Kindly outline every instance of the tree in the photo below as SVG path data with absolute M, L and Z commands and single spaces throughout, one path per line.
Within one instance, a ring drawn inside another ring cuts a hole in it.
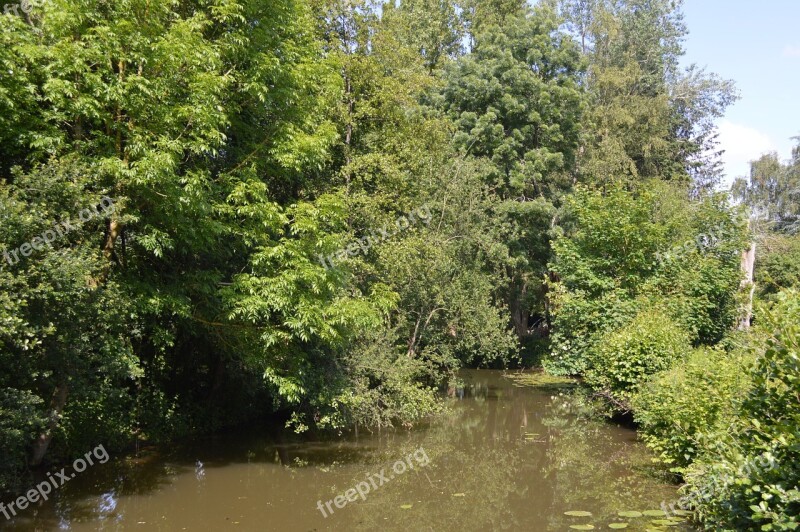
M 541 283 L 549 256 L 548 236 L 560 197 L 573 184 L 569 174 L 575 163 L 583 105 L 581 85 L 582 65 L 577 46 L 571 38 L 558 31 L 559 20 L 553 11 L 544 7 L 538 7 L 529 13 L 508 18 L 503 26 L 489 25 L 479 34 L 474 51 L 447 68 L 444 75 L 445 85 L 438 103 L 457 125 L 456 145 L 477 157 L 484 157 L 492 163 L 492 171 L 485 176 L 486 184 L 498 193 L 503 202 L 494 213 L 507 230 L 502 240 L 509 248 L 509 259 L 500 265 L 510 282 L 504 288 L 504 298 L 509 302 L 516 331 L 522 339 L 529 334 L 531 312 L 542 314 Z
M 800 137 L 797 145 L 793 150 L 792 159 L 785 163 L 781 162 L 777 153 L 766 154 L 751 163 L 749 181 L 741 177 L 733 184 L 733 194 L 751 208 L 756 219 L 768 224 L 778 232 L 796 235 L 800 229 Z
M 696 191 L 708 190 L 720 179 L 720 167 L 714 122 L 737 97 L 732 83 L 693 65 L 681 70 L 679 60 L 684 53 L 683 41 L 687 32 L 681 10 L 681 3 L 668 0 L 626 0 L 621 2 L 577 0 L 563 0 L 560 8 L 568 22 L 568 27 L 580 38 L 589 63 L 587 82 L 589 97 L 589 110 L 579 165 L 580 174 L 589 180 L 600 183 L 656 178 L 693 184 Z
M 400 42 L 414 50 L 417 56 L 422 58 L 430 73 L 441 67 L 445 61 L 462 54 L 463 22 L 459 16 L 457 5 L 449 0 L 404 0 L 395 8 L 393 3 L 386 3 L 383 7 L 383 19 L 387 24 L 396 26 Z
M 36 254 L 3 275 L 9 289 L 16 287 L 22 304 L 11 311 L 13 325 L 2 342 L 3 387 L 16 380 L 16 389 L 5 394 L 37 408 L 46 422 L 28 448 L 38 463 L 55 435 L 62 456 L 77 451 L 83 437 L 118 441 L 141 436 L 157 439 L 252 418 L 257 411 L 271 409 L 262 375 L 279 375 L 287 346 L 313 343 L 332 351 L 342 335 L 376 315 L 371 300 L 344 294 L 344 287 L 326 276 L 315 255 L 335 244 L 341 202 L 319 191 L 320 173 L 336 135 L 330 109 L 341 93 L 331 64 L 324 60 L 308 7 L 294 2 L 152 3 L 45 3 L 34 27 L 2 16 L 3 38 L 10 46 L 0 60 L 21 75 L 0 78 L 4 123 L 16 140 L 0 146 L 1 159 L 19 166 L 3 186 L 4 246 L 11 250 L 47 226 L 108 195 L 116 209 L 63 241 L 57 251 Z M 286 282 L 254 308 L 250 293 L 273 278 Z M 269 389 L 277 403 L 293 400 L 292 389 Z M 44 354 L 25 367 L 10 363 L 36 351 Z M 265 358 L 264 354 L 274 337 L 285 344 Z M 104 424 L 90 413 L 107 407 Z M 243 404 L 257 404 L 255 411 L 238 408 Z M 321 315 L 328 326 L 316 328 Z M 285 264 L 270 258 L 284 256 Z

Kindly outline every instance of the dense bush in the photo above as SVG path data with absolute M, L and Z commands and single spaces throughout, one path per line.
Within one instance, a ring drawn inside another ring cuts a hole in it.
M 607 334 L 618 329 L 638 313 L 651 308 L 658 308 L 665 314 L 664 318 L 687 332 L 693 345 L 712 345 L 720 341 L 734 324 L 738 309 L 737 295 L 740 278 L 739 250 L 743 248 L 745 236 L 744 224 L 726 204 L 725 197 L 713 195 L 693 203 L 677 188 L 654 182 L 648 190 L 629 190 L 614 186 L 599 190 L 579 189 L 567 199 L 564 211 L 564 233 L 553 242 L 554 256 L 551 266 L 553 280 L 549 284 L 550 310 L 553 322 L 552 351 L 543 363 L 547 371 L 556 374 L 582 374 L 591 366 L 590 357 L 597 360 L 599 345 Z
M 560 291 L 551 293 L 552 306 L 551 310 L 557 318 L 556 327 L 552 334 L 551 352 L 544 359 L 543 364 L 548 373 L 555 375 L 581 375 L 589 368 L 589 354 L 596 344 L 606 331 L 615 330 L 627 323 L 636 316 L 640 302 L 630 299 L 623 291 L 609 291 L 595 298 L 589 298 L 586 293 L 580 290 L 568 291 L 561 284 L 555 288 Z
M 663 462 L 672 466 L 677 473 L 692 462 L 705 445 L 727 429 L 733 423 L 736 406 L 741 399 L 749 383 L 747 368 L 750 358 L 731 354 L 720 349 L 700 348 L 692 351 L 685 362 L 653 376 L 631 399 L 641 439 L 657 453 Z
M 795 291 L 779 293 L 775 306 L 761 309 L 762 329 L 772 332 L 752 374 L 753 384 L 737 414 L 735 427 L 705 452 L 687 471 L 687 493 L 705 493 L 696 505 L 701 519 L 714 529 L 754 530 L 796 530 L 800 525 L 800 393 L 800 294 Z
M 688 354 L 690 350 L 689 336 L 665 314 L 656 310 L 648 310 L 640 313 L 632 321 L 621 328 L 605 334 L 589 353 L 590 368 L 586 373 L 586 381 L 593 387 L 607 393 L 616 400 L 624 404 L 649 376 L 669 368 Z
M 9 388 L 0 389 L 0 448 L 4 451 L 0 455 L 0 489 L 15 489 L 20 487 L 27 465 L 29 444 L 40 432 L 47 422 L 46 418 L 41 414 L 42 399 L 26 391 Z
M 800 289 L 800 235 L 788 236 L 776 236 L 770 238 L 760 246 L 761 253 L 756 264 L 756 283 L 760 295 L 765 298 L 771 298 L 783 289 Z

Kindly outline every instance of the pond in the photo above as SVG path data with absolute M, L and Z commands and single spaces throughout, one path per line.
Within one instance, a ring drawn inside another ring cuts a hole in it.
M 93 530 L 190 531 L 194 530 L 291 531 L 336 530 L 473 531 L 496 530 L 563 531 L 582 529 L 609 530 L 609 523 L 632 530 L 690 530 L 686 524 L 663 524 L 664 514 L 621 518 L 619 512 L 651 512 L 678 499 L 676 487 L 655 476 L 651 456 L 636 440 L 635 431 L 575 415 L 561 388 L 525 386 L 497 371 L 471 370 L 462 372 L 463 387 L 451 389 L 446 413 L 413 430 L 348 433 L 321 439 L 287 433 L 269 434 L 255 430 L 218 435 L 178 446 L 153 449 L 92 466 L 55 491 L 49 501 L 23 511 L 7 528 L 20 531 Z

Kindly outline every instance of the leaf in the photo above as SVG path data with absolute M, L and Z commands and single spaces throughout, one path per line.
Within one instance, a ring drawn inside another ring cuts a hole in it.
M 573 517 L 591 517 L 592 513 L 591 512 L 583 511 L 568 511 L 563 513 L 565 514 L 565 515 Z
M 651 523 L 659 526 L 676 526 L 680 524 L 679 522 L 665 519 L 660 519 L 662 520 L 655 520 Z

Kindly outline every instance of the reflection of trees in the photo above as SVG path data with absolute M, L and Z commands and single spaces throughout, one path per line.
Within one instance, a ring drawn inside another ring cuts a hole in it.
M 275 523 L 293 523 L 284 530 L 504 530 L 565 530 L 577 521 L 562 516 L 566 510 L 586 510 L 595 513 L 591 521 L 599 530 L 621 510 L 657 509 L 662 500 L 674 500 L 676 491 L 631 469 L 630 464 L 647 464 L 649 456 L 636 452 L 631 433 L 575 416 L 557 391 L 514 386 L 498 372 L 464 372 L 464 388 L 453 394 L 449 413 L 432 421 L 427 427 L 409 432 L 402 430 L 360 436 L 315 436 L 242 434 L 202 440 L 167 453 L 111 462 L 87 471 L 59 490 L 57 503 L 40 508 L 35 519 L 15 523 L 13 530 L 55 530 L 62 524 L 89 521 L 92 529 L 119 530 L 134 528 L 122 499 L 133 494 L 160 497 L 159 490 L 179 475 L 190 475 L 199 494 L 209 487 L 210 469 L 246 465 L 243 472 L 259 479 L 252 489 L 231 484 L 238 494 L 270 500 L 278 492 L 290 505 L 274 510 Z M 431 461 L 427 467 L 413 469 L 370 492 L 365 501 L 357 500 L 325 520 L 314 506 L 318 499 L 329 500 L 384 468 L 388 474 L 393 463 L 423 447 Z M 180 502 L 188 504 L 205 499 L 182 490 Z
M 395 445 L 382 458 L 386 465 L 422 445 L 431 459 L 428 467 L 399 477 L 368 495 L 367 500 L 354 505 L 354 520 L 358 529 L 397 529 L 399 524 L 407 530 L 476 530 L 519 529 L 524 525 L 517 520 L 513 500 L 526 496 L 525 485 L 518 482 L 519 472 L 524 465 L 523 449 L 526 445 L 520 434 L 520 426 L 526 415 L 526 407 L 512 397 L 520 391 L 505 386 L 495 372 L 467 377 L 465 393 L 467 400 L 455 405 L 451 416 L 432 426 L 421 438 L 407 441 L 401 452 Z M 403 504 L 412 504 L 412 509 L 401 509 Z M 342 530 L 351 526 L 341 522 Z M 353 483 L 363 479 L 355 477 Z
M 136 458 L 128 458 L 110 461 L 105 464 L 96 464 L 92 468 L 70 480 L 52 493 L 50 499 L 51 504 L 40 504 L 19 513 L 19 517 L 8 528 L 17 531 L 34 531 L 68 529 L 75 522 L 98 520 L 122 521 L 125 517 L 117 510 L 117 504 L 120 494 L 146 494 L 154 492 L 168 484 L 171 477 L 192 467 L 189 463 L 183 464 L 165 463 L 160 453 L 154 449 L 146 449 Z
M 674 500 L 676 489 L 655 477 L 650 454 L 641 445 L 633 445 L 624 437 L 625 432 L 610 430 L 609 426 L 600 422 L 576 417 L 572 414 L 571 398 L 557 395 L 547 407 L 548 416 L 542 421 L 549 429 L 550 445 L 548 451 L 547 464 L 542 470 L 553 492 L 548 530 L 568 530 L 569 525 L 590 522 L 598 528 L 619 519 L 616 514 L 621 511 L 658 510 L 662 501 Z M 644 530 L 652 527 L 650 518 L 629 519 L 631 526 L 626 530 Z M 591 518 L 578 520 L 564 516 L 566 510 L 588 510 L 594 514 Z M 670 530 L 681 530 L 671 526 Z

